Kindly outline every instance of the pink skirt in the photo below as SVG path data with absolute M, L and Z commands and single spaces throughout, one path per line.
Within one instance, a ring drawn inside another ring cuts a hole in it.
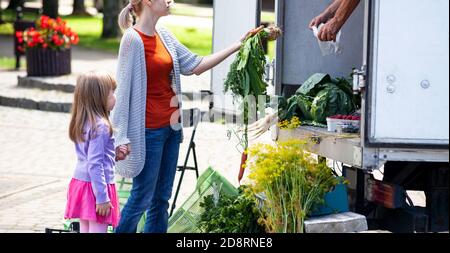
M 109 215 L 105 216 L 101 216 L 96 213 L 96 199 L 92 187 L 91 182 L 82 181 L 72 178 L 71 183 L 70 181 L 67 197 L 67 203 L 65 213 L 65 219 L 72 219 L 76 218 L 85 220 L 92 221 L 99 223 L 112 225 L 113 227 L 117 227 L 120 219 L 120 210 L 119 201 L 116 189 L 114 184 L 108 184 L 108 195 L 112 204 L 113 208 L 111 208 Z

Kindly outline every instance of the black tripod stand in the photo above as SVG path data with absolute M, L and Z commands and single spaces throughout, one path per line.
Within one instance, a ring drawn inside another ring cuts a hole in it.
M 185 127 L 193 127 L 192 135 L 190 139 L 189 145 L 185 159 L 184 164 L 177 167 L 177 171 L 181 171 L 180 179 L 179 180 L 175 195 L 173 200 L 169 217 L 172 216 L 174 210 L 176 206 L 176 203 L 182 182 L 184 175 L 186 170 L 194 170 L 196 173 L 197 180 L 199 176 L 197 159 L 194 140 L 196 132 L 197 126 L 201 118 L 201 111 L 197 108 L 192 108 L 194 109 L 183 110 L 184 115 L 184 122 L 186 122 Z M 194 161 L 194 167 L 187 166 L 187 164 L 192 150 Z

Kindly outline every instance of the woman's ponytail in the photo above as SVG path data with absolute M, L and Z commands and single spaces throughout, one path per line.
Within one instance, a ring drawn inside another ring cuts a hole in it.
M 127 29 L 131 26 L 133 21 L 131 11 L 132 13 L 132 4 L 130 3 L 121 11 L 118 18 L 118 22 L 119 26 L 122 30 L 126 30 Z
M 124 30 L 128 29 L 133 23 L 135 16 L 131 15 L 133 13 L 138 16 L 141 14 L 142 10 L 142 0 L 130 0 L 129 4 L 120 12 L 118 19 L 118 23 L 121 29 Z

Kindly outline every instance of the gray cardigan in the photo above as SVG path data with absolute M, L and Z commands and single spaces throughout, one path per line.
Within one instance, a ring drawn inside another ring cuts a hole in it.
M 111 121 L 114 127 L 115 133 L 115 147 L 125 144 L 131 144 L 131 153 L 127 159 L 116 163 L 116 172 L 123 177 L 130 178 L 136 177 L 143 170 L 145 159 L 145 123 L 147 79 L 145 54 L 143 42 L 139 34 L 131 27 L 125 31 L 120 44 L 118 63 L 116 78 L 118 86 L 115 93 L 117 101 L 115 106 L 111 114 Z M 174 37 L 170 32 L 163 28 L 157 28 L 157 32 L 173 59 L 172 88 L 177 96 L 179 101 L 180 110 L 182 110 L 182 102 L 180 78 L 180 74 L 187 75 L 191 75 L 194 69 L 201 62 L 202 58 L 191 52 Z M 175 127 L 181 128 L 181 124 Z

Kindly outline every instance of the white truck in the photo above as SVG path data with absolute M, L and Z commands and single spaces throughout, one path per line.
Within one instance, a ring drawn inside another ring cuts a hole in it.
M 366 0 L 362 0 L 342 29 L 341 43 L 342 53 L 323 57 L 316 40 L 308 26 L 309 21 L 324 10 L 333 0 L 276 0 L 276 24 L 283 29 L 284 35 L 277 41 L 272 86 L 275 94 L 289 97 L 313 73 L 327 73 L 334 77 L 344 77 L 353 71 L 354 91 L 362 94 L 360 133 L 343 139 L 338 135 L 317 127 L 301 127 L 294 131 L 275 130 L 275 138 L 279 140 L 309 136 L 317 143 L 312 151 L 320 156 L 341 164 L 343 174 L 349 181 L 349 203 L 353 211 L 366 215 L 370 226 L 398 232 L 436 232 L 449 230 L 449 41 L 449 0 L 443 0 Z M 213 50 L 217 51 L 247 30 L 260 24 L 260 0 L 214 0 L 214 25 Z M 212 90 L 215 95 L 214 106 L 216 111 L 233 112 L 232 107 L 223 96 L 223 81 L 229 68 L 229 62 L 216 67 L 212 74 Z M 426 194 L 426 206 L 416 206 L 408 196 L 407 191 L 420 191 Z M 373 174 L 376 170 L 385 173 L 381 180 L 376 180 Z

